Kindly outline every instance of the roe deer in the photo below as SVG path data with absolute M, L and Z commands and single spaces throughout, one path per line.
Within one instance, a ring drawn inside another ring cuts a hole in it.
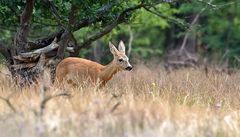
M 118 46 L 118 50 L 111 42 L 109 42 L 109 46 L 110 50 L 114 57 L 112 61 L 112 62 L 105 66 L 98 63 L 85 59 L 81 58 L 69 57 L 61 61 L 58 65 L 56 71 L 56 79 L 59 84 L 63 83 L 63 81 L 65 81 L 69 83 L 77 85 L 77 82 L 82 82 L 88 80 L 92 81 L 90 82 L 96 84 L 97 81 L 99 81 L 101 85 L 99 86 L 104 86 L 112 77 L 116 73 L 121 70 L 128 70 L 128 71 L 132 70 L 132 67 L 127 56 L 125 54 L 125 46 L 122 40 L 119 44 Z

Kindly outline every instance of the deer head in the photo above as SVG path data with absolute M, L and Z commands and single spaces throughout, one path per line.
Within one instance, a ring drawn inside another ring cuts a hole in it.
M 123 42 L 124 41 L 120 41 L 119 46 L 118 44 L 118 49 L 110 42 L 109 41 L 109 46 L 110 50 L 114 57 L 113 62 L 116 66 L 118 68 L 124 70 L 128 70 L 128 71 L 132 70 L 132 66 L 129 62 L 129 58 L 126 56 L 125 51 L 125 46 Z

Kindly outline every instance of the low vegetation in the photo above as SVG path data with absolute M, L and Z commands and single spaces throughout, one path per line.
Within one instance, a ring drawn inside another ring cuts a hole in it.
M 90 85 L 84 84 L 74 88 L 67 87 L 63 89 L 50 85 L 48 81 L 48 75 L 45 76 L 39 86 L 24 89 L 20 89 L 14 85 L 4 68 L 1 69 L 0 78 L 0 128 L 1 136 L 16 137 L 26 136 L 43 137 L 55 136 L 64 137 L 68 136 L 73 137 L 84 136 L 93 137 L 97 136 L 102 137 L 153 137 L 155 136 L 168 137 L 235 137 L 240 136 L 240 86 L 239 71 L 232 75 L 228 75 L 224 73 L 218 73 L 211 71 L 206 76 L 203 70 L 189 69 L 179 70 L 169 73 L 160 67 L 156 66 L 137 65 L 132 72 L 123 72 L 119 73 L 104 87 L 99 89 Z

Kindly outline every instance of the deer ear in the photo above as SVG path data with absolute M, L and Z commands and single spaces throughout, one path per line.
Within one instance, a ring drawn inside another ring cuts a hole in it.
M 113 55 L 117 55 L 118 50 L 116 48 L 111 42 L 109 42 L 109 46 L 110 50 Z
M 121 40 L 118 46 L 118 50 L 122 53 L 125 54 L 125 46 L 122 40 Z

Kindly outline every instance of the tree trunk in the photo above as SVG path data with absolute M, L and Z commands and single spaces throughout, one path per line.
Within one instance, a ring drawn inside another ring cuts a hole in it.
M 29 42 L 27 39 L 31 23 L 32 14 L 34 5 L 34 0 L 27 0 L 26 5 L 21 15 L 20 21 L 20 25 L 19 29 L 16 34 L 14 41 L 10 47 L 12 48 L 4 48 L 0 49 L 3 54 L 7 60 L 8 67 L 11 73 L 13 78 L 20 87 L 33 84 L 38 82 L 43 73 L 45 66 L 48 65 L 52 68 L 52 72 L 55 71 L 56 66 L 59 61 L 63 58 L 64 52 L 68 42 L 70 33 L 66 30 L 62 30 L 52 36 L 33 42 Z M 52 79 L 54 79 L 54 75 L 52 75 Z
M 27 0 L 25 8 L 22 14 L 21 15 L 20 23 L 20 27 L 14 39 L 13 47 L 11 51 L 11 55 L 12 59 L 13 60 L 11 65 L 18 66 L 20 66 L 17 68 L 16 66 L 15 68 L 11 66 L 9 67 L 13 77 L 17 82 L 21 86 L 26 83 L 27 83 L 31 84 L 34 80 L 35 81 L 39 74 L 38 74 L 39 72 L 37 68 L 35 67 L 26 68 L 22 68 L 21 66 L 24 62 L 20 60 L 13 58 L 16 56 L 26 51 L 27 47 L 27 34 L 28 36 L 31 21 L 33 8 L 34 6 L 34 0 Z M 40 63 L 38 63 L 40 64 L 35 66 L 38 66 L 42 64 Z

